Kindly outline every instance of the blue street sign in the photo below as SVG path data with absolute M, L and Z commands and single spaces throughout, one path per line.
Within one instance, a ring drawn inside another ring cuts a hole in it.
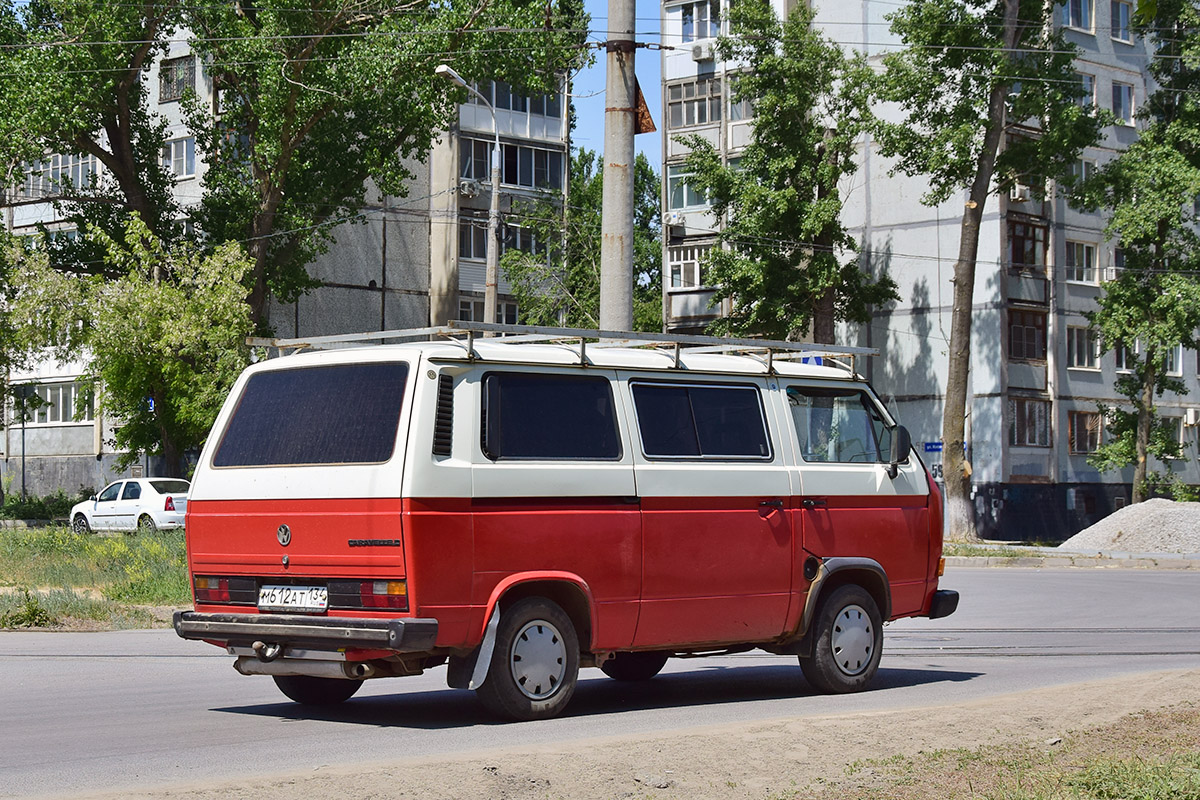
M 939 441 L 935 442 L 924 442 L 924 452 L 930 453 L 943 451 L 943 442 Z

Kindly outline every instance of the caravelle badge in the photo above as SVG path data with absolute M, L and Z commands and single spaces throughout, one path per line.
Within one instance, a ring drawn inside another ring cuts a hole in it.
M 277 530 L 277 540 L 279 541 L 280 545 L 285 547 L 289 545 L 291 540 L 291 531 L 288 525 L 282 523 Z

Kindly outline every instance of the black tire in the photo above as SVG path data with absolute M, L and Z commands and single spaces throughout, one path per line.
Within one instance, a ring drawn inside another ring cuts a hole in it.
M 876 674 L 882 653 L 882 621 L 877 605 L 871 595 L 860 586 L 851 584 L 839 587 L 822 599 L 813 621 L 813 651 L 810 657 L 800 657 L 800 665 L 807 680 L 816 689 L 825 693 L 848 693 L 862 690 Z
M 137 525 L 137 532 L 144 534 L 154 534 L 158 530 L 153 518 L 148 515 L 144 515 L 139 518 Z
M 483 705 L 494 714 L 512 720 L 530 720 L 554 717 L 563 711 L 575 691 L 579 665 L 578 638 L 569 616 L 555 603 L 539 596 L 519 600 L 503 612 L 497 629 L 495 645 L 487 677 L 476 692 Z
M 618 681 L 627 682 L 646 681 L 656 676 L 666 664 L 669 654 L 661 651 L 649 651 L 645 652 L 622 652 L 601 664 L 601 670 L 611 678 Z
M 283 694 L 295 702 L 310 706 L 321 706 L 334 705 L 344 702 L 354 695 L 362 685 L 363 681 L 357 680 L 303 676 L 273 676 L 274 681 Z
M 86 535 L 92 532 L 87 519 L 83 514 L 77 514 L 72 521 L 72 529 L 75 534 L 80 535 Z

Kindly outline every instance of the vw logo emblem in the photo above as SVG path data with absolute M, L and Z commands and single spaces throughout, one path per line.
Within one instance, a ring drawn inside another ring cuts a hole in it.
M 291 531 L 288 525 L 282 523 L 277 530 L 277 538 L 281 546 L 288 546 L 291 540 Z

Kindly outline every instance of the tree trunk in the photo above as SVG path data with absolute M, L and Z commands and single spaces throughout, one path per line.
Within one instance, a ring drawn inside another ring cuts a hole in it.
M 978 541 L 971 493 L 972 471 L 965 452 L 966 404 L 969 389 L 973 296 L 981 221 L 994 173 L 995 165 L 1005 126 L 1005 106 L 1009 88 L 1008 83 L 995 83 L 991 90 L 984 141 L 961 224 L 959 256 L 955 265 L 951 336 L 943 422 L 943 465 L 946 493 L 946 515 L 951 541 Z M 1018 0 L 1005 0 L 1005 49 L 1014 49 L 1018 36 Z
M 1153 347 L 1146 351 L 1146 365 L 1141 400 L 1137 405 L 1137 423 L 1135 447 L 1136 457 L 1132 491 L 1132 502 L 1136 504 L 1147 499 L 1148 452 L 1154 409 L 1154 388 L 1157 377 L 1157 352 Z

